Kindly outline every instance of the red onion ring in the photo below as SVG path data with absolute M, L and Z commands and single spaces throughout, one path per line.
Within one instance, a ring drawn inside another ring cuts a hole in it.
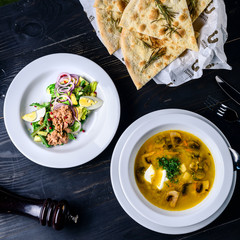
M 73 105 L 71 100 L 69 96 L 66 94 L 62 95 L 58 96 L 60 97 L 55 98 L 54 102 L 57 103 L 61 102 L 60 103 L 67 101 L 69 101 L 70 105 Z M 59 98 L 63 98 L 64 97 L 67 99 L 61 99 Z
M 78 112 L 76 108 L 76 107 L 71 106 L 73 105 L 70 97 L 71 97 L 72 92 L 78 84 L 80 79 L 79 75 L 66 73 L 61 73 L 58 77 L 56 82 L 54 92 L 56 97 L 58 92 L 59 96 L 54 99 L 53 102 L 53 110 L 60 108 L 62 106 L 66 105 L 70 107 L 72 111 L 73 117 L 73 122 L 69 125 L 72 126 L 76 120 L 79 124 L 79 128 L 74 132 L 71 133 L 75 134 L 78 133 L 81 129 L 81 123 L 78 119 Z M 69 101 L 69 103 L 70 105 L 62 103 L 65 101 Z
M 73 113 L 74 119 L 76 117 L 78 120 L 78 112 L 76 108 L 77 107 L 72 107 L 71 105 L 71 109 Z
M 70 104 L 72 107 L 73 104 L 69 96 L 67 94 L 66 97 L 67 97 Z
M 71 81 L 71 77 L 69 73 L 61 73 L 58 77 L 56 82 L 57 86 L 63 86 L 61 87 L 68 86 L 69 85 Z M 65 84 L 60 83 L 65 80 L 61 79 L 65 77 L 66 75 L 68 78 L 69 79 L 65 79 L 69 81 Z
M 68 93 L 70 91 L 71 87 L 67 88 L 68 87 L 63 88 L 59 87 L 58 86 L 57 91 L 59 94 L 66 93 Z
M 72 112 L 74 120 L 73 121 L 71 124 L 71 126 L 75 123 L 76 115 L 76 113 L 74 107 L 70 106 L 70 108 Z
M 69 75 L 75 79 L 75 87 L 79 82 L 79 76 L 75 74 L 71 74 Z
M 55 103 L 53 107 L 53 110 L 55 110 L 61 107 L 62 106 L 66 105 L 62 103 Z

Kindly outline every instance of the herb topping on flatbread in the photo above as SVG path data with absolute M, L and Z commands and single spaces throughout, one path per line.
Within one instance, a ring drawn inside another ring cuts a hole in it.
M 198 52 L 198 48 L 189 12 L 186 0 L 131 0 L 125 9 L 122 17 L 120 22 L 120 26 L 129 30 L 137 32 L 160 39 L 170 40 L 177 44 L 180 48 L 184 47 Z

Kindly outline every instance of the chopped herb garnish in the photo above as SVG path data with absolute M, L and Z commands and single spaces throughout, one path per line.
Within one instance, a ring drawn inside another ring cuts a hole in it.
M 165 182 L 165 183 L 167 186 L 168 188 L 169 186 L 169 184 Z
M 149 48 L 153 48 L 153 46 L 152 46 L 146 42 L 141 39 L 140 39 L 145 47 Z
M 35 103 L 30 104 L 30 106 L 33 106 L 38 108 L 39 109 L 43 108 L 44 106 L 46 109 L 46 111 L 50 111 L 50 102 L 46 102 L 41 104 L 35 102 Z
M 160 12 L 163 17 L 163 18 L 158 19 L 160 20 L 165 19 L 167 23 L 170 23 L 171 24 L 177 13 L 172 11 L 171 8 L 164 5 L 159 1 L 161 0 L 155 0 L 155 2 L 160 11 Z
M 111 11 L 111 21 L 114 25 L 117 30 L 121 33 L 122 31 L 122 27 L 119 26 L 120 20 L 120 18 L 114 19 Z
M 151 43 L 146 42 L 144 38 L 144 40 L 140 38 L 139 37 L 139 41 L 140 39 L 141 41 L 146 48 L 149 48 L 155 50 L 161 48 L 156 44 L 154 43 L 151 37 L 149 37 L 149 40 Z M 159 41 L 159 40 L 160 39 L 156 40 Z
M 142 72 L 149 66 L 154 62 L 158 60 L 161 57 L 166 54 L 166 48 L 160 48 L 155 51 L 153 51 L 148 61 L 147 62 L 143 67 L 141 71 Z
M 156 20 L 152 21 L 151 23 L 161 20 L 165 20 L 166 22 L 166 23 L 164 26 L 163 24 L 165 33 L 171 37 L 173 32 L 177 34 L 181 37 L 181 36 L 178 31 L 180 29 L 172 24 L 175 17 L 178 13 L 171 10 L 171 7 L 169 7 L 165 5 L 162 4 L 160 0 L 155 0 L 155 2 L 160 11 L 161 17 Z
M 196 13 L 197 6 L 198 2 L 198 0 L 187 0 L 187 3 L 191 18 L 193 19 L 195 17 Z
M 165 29 L 164 28 L 165 33 L 171 37 L 173 33 L 175 33 L 181 37 L 182 37 L 180 33 L 177 31 L 181 28 L 179 28 L 169 24 L 164 25 Z
M 157 158 L 157 159 L 159 162 L 159 166 L 163 167 L 164 170 L 165 168 L 167 175 L 167 177 L 171 182 L 178 183 L 178 179 L 176 179 L 177 176 L 181 174 L 180 167 L 180 161 L 176 158 L 167 159 L 166 157 L 161 157 L 163 158 Z

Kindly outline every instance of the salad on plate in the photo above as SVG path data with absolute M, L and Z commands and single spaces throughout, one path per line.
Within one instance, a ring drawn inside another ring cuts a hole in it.
M 78 134 L 85 131 L 82 126 L 87 119 L 91 111 L 95 110 L 102 106 L 103 102 L 100 98 L 97 97 L 97 88 L 98 82 L 94 81 L 90 82 L 81 76 L 75 74 L 61 73 L 58 77 L 56 82 L 48 86 L 46 90 L 51 97 L 50 101 L 42 103 L 35 102 L 30 105 L 38 109 L 21 117 L 24 120 L 30 122 L 33 128 L 31 134 L 35 142 L 42 142 L 47 147 L 49 147 L 66 144 L 70 140 L 75 140 Z

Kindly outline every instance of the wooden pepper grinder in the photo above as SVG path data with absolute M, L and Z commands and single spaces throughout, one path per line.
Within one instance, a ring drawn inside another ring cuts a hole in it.
M 64 200 L 58 201 L 53 200 L 49 198 L 45 200 L 35 199 L 26 198 L 12 193 L 1 187 L 0 188 L 0 213 L 11 213 L 24 215 L 39 219 L 41 225 L 46 226 L 44 225 L 52 226 L 56 230 L 61 230 L 67 223 L 72 222 L 77 223 L 78 215 L 72 215 L 69 208 L 68 202 Z

